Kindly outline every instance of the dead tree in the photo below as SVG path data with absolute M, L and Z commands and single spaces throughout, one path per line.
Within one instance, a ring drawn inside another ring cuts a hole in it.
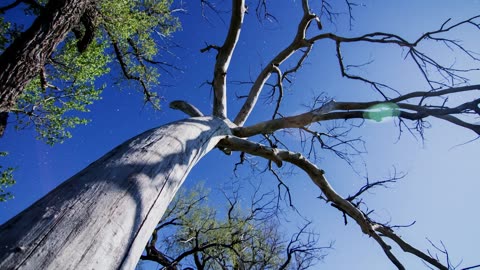
M 227 35 L 222 45 L 209 45 L 203 51 L 213 50 L 217 52 L 212 85 L 214 94 L 212 116 L 200 118 L 201 112 L 185 102 L 176 102 L 172 106 L 189 114 L 192 118 L 167 125 L 140 135 L 121 145 L 79 173 L 24 211 L 0 227 L 0 269 L 22 268 L 39 269 L 51 268 L 74 269 L 84 268 L 113 269 L 131 269 L 138 259 L 149 237 L 173 196 L 192 166 L 215 145 L 226 153 L 235 151 L 264 158 L 280 167 L 287 162 L 306 173 L 323 194 L 323 198 L 344 215 L 346 220 L 353 220 L 362 232 L 376 241 L 390 261 L 399 269 L 406 269 L 385 239 L 437 269 L 447 269 L 451 266 L 441 262 L 397 235 L 394 227 L 376 221 L 363 209 L 358 201 L 363 192 L 383 182 L 369 183 L 351 197 L 341 197 L 328 180 L 324 171 L 302 153 L 284 149 L 280 141 L 275 139 L 276 132 L 287 129 L 299 129 L 321 147 L 342 154 L 335 146 L 349 144 L 349 140 L 342 140 L 344 134 L 318 131 L 312 127 L 312 123 L 323 123 L 334 120 L 395 118 L 401 127 L 422 132 L 428 118 L 437 118 L 480 135 L 480 126 L 471 119 L 480 115 L 480 99 L 474 98 L 452 106 L 447 97 L 468 93 L 477 96 L 480 85 L 470 83 L 461 75 L 472 70 L 442 65 L 436 58 L 421 50 L 419 45 L 427 41 L 436 41 L 476 61 L 477 57 L 454 38 L 445 39 L 452 31 L 467 27 L 480 28 L 480 15 L 457 22 L 447 20 L 435 30 L 423 34 L 411 41 L 391 33 L 375 32 L 349 37 L 322 31 L 322 17 L 313 13 L 307 0 L 302 1 L 303 14 L 291 42 L 265 65 L 253 82 L 241 109 L 232 122 L 227 117 L 227 76 L 233 53 L 238 42 L 246 8 L 244 0 L 232 0 L 231 19 Z M 314 108 L 302 114 L 287 116 L 280 115 L 278 109 L 283 100 L 283 86 L 290 81 L 290 75 L 298 71 L 314 46 L 320 41 L 333 41 L 339 69 L 343 77 L 362 82 L 372 87 L 381 99 L 368 102 L 342 102 L 329 99 L 319 100 Z M 343 45 L 359 43 L 398 46 L 407 51 L 406 57 L 414 61 L 431 88 L 402 94 L 386 84 L 350 73 L 342 54 Z M 262 92 L 268 85 L 273 86 L 278 96 L 276 108 L 271 119 L 251 125 L 244 126 Z M 291 68 L 281 65 L 293 55 L 300 55 L 297 65 Z M 433 69 L 438 76 L 433 77 L 426 71 Z M 277 79 L 272 84 L 266 82 L 272 77 Z M 329 143 L 327 138 L 335 139 L 338 143 Z M 255 135 L 260 135 L 261 141 L 255 140 Z M 371 116 L 375 112 L 380 112 L 380 116 Z

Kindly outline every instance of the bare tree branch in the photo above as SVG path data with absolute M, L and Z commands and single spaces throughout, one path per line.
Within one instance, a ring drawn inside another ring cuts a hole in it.
M 455 107 L 424 105 L 424 106 L 398 102 L 417 97 L 421 97 L 425 98 L 476 90 L 480 90 L 480 84 L 475 86 L 452 88 L 441 90 L 437 92 L 415 92 L 387 101 L 357 102 L 341 102 L 331 101 L 321 107 L 306 113 L 277 119 L 264 121 L 248 127 L 238 127 L 233 129 L 233 134 L 240 137 L 249 137 L 254 135 L 271 133 L 277 130 L 288 128 L 302 128 L 312 123 L 317 122 L 338 119 L 371 119 L 379 121 L 384 117 L 397 117 L 410 120 L 420 120 L 431 116 L 445 120 L 455 124 L 470 129 L 480 136 L 480 125 L 468 123 L 451 115 L 456 114 L 471 114 L 480 115 L 480 99 L 476 99 L 472 101 L 463 103 Z M 379 113 L 379 116 L 373 118 L 367 113 L 384 110 L 389 111 L 389 115 L 384 116 Z M 381 108 L 384 104 L 387 108 Z
M 252 111 L 265 84 L 275 70 L 275 67 L 278 67 L 299 49 L 304 48 L 308 48 L 312 45 L 306 39 L 306 32 L 312 20 L 317 19 L 316 15 L 310 13 L 308 9 L 308 0 L 303 0 L 302 5 L 304 12 L 303 16 L 298 26 L 297 31 L 293 40 L 289 45 L 273 58 L 259 74 L 250 90 L 249 95 L 233 122 L 239 126 L 243 126 L 243 125 Z
M 391 239 L 402 248 L 438 268 L 444 270 L 449 269 L 435 259 L 422 252 L 417 249 L 405 244 L 392 230 L 379 223 L 373 221 L 356 206 L 352 204 L 349 200 L 342 197 L 335 191 L 326 178 L 324 171 L 320 169 L 314 164 L 305 158 L 302 154 L 280 149 L 272 149 L 260 144 L 247 141 L 236 137 L 228 136 L 219 143 L 223 146 L 227 147 L 235 151 L 242 151 L 256 156 L 260 156 L 276 162 L 280 166 L 284 160 L 296 166 L 308 174 L 311 179 L 320 189 L 328 201 L 335 207 L 354 220 L 360 227 L 363 233 L 371 237 L 376 241 L 393 264 L 399 269 L 406 269 L 392 252 L 391 247 L 381 237 L 387 237 Z
M 232 55 L 239 38 L 244 16 L 246 9 L 244 0 L 232 0 L 232 14 L 229 29 L 223 45 L 219 48 L 214 70 L 213 88 L 214 90 L 213 115 L 219 117 L 226 118 L 227 113 L 226 90 L 226 81 L 227 73 Z
M 479 70 L 478 68 L 468 69 L 460 69 L 444 66 L 427 54 L 418 49 L 420 43 L 430 40 L 440 42 L 450 49 L 456 48 L 471 59 L 476 61 L 480 61 L 473 53 L 466 49 L 457 40 L 443 38 L 441 34 L 451 31 L 462 26 L 472 26 L 480 30 L 479 15 L 459 22 L 448 27 L 446 27 L 450 20 L 447 20 L 438 30 L 427 32 L 423 34 L 413 42 L 409 42 L 405 39 L 397 35 L 389 33 L 377 32 L 370 33 L 356 37 L 344 37 L 331 33 L 320 34 L 306 40 L 312 44 L 319 40 L 328 39 L 335 41 L 336 45 L 337 56 L 342 76 L 352 79 L 363 81 L 371 85 L 386 98 L 386 94 L 381 90 L 384 88 L 393 89 L 386 84 L 375 82 L 360 76 L 349 74 L 345 68 L 340 48 L 342 43 L 350 43 L 363 42 L 383 44 L 394 44 L 408 49 L 408 55 L 416 64 L 424 78 L 432 89 L 440 87 L 449 87 L 458 85 L 460 83 L 467 83 L 469 79 L 459 74 L 475 70 Z M 445 81 L 441 81 L 432 78 L 427 73 L 429 69 L 435 70 Z
M 393 230 L 382 225 L 380 225 L 375 229 L 383 236 L 385 236 L 389 238 L 395 242 L 404 251 L 412 254 L 433 265 L 439 269 L 445 270 L 449 270 L 448 268 L 443 265 L 437 260 L 429 256 L 423 252 L 417 249 L 406 242 L 393 232 Z
M 303 55 L 295 68 L 283 73 L 284 79 L 289 74 L 297 71 L 308 55 L 314 43 L 320 40 L 327 39 L 335 41 L 337 57 L 342 76 L 347 78 L 364 82 L 370 85 L 387 100 L 391 98 L 384 92 L 385 88 L 398 94 L 397 90 L 386 84 L 374 81 L 364 77 L 348 73 L 344 63 L 340 47 L 342 43 L 350 43 L 363 42 L 383 44 L 394 44 L 408 49 L 408 54 L 417 65 L 420 71 L 433 90 L 440 88 L 451 87 L 468 82 L 467 78 L 459 74 L 479 69 L 475 68 L 471 69 L 459 69 L 452 67 L 443 66 L 439 62 L 417 48 L 420 43 L 425 40 L 441 41 L 446 46 L 450 48 L 456 48 L 472 59 L 477 61 L 479 60 L 474 54 L 463 47 L 457 40 L 447 39 L 437 36 L 462 26 L 469 25 L 480 29 L 479 16 L 474 17 L 446 27 L 447 21 L 438 30 L 425 33 L 413 42 L 409 42 L 405 39 L 397 35 L 389 33 L 377 32 L 370 33 L 356 37 L 344 37 L 331 33 L 325 33 L 314 36 L 310 38 L 306 37 L 306 32 L 312 20 L 319 20 L 319 17 L 309 11 L 308 1 L 302 1 L 303 16 L 298 26 L 297 32 L 292 42 L 283 50 L 272 59 L 260 73 L 254 82 L 250 90 L 248 97 L 233 122 L 239 126 L 243 126 L 248 117 L 252 111 L 265 84 L 273 72 L 278 72 L 280 65 L 297 51 L 302 48 L 306 48 Z M 445 81 L 440 81 L 433 78 L 427 74 L 428 69 L 434 69 Z M 353 5 L 347 1 L 350 12 Z
M 175 101 L 170 102 L 169 107 L 172 109 L 179 110 L 192 117 L 200 117 L 205 115 L 198 109 L 193 105 L 185 101 L 177 100 Z

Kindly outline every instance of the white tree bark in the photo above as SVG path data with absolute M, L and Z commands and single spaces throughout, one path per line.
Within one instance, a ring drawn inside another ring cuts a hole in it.
M 197 117 L 176 122 L 144 132 L 117 147 L 62 184 L 44 197 L 0 227 L 0 269 L 133 269 L 137 262 L 155 226 L 160 219 L 171 200 L 191 169 L 199 159 L 214 147 L 220 139 L 229 133 L 229 127 L 221 120 L 210 117 Z
M 227 114 L 226 83 L 227 85 L 227 73 L 233 53 L 239 38 L 244 16 L 246 11 L 245 4 L 245 0 L 232 0 L 232 14 L 229 29 L 223 45 L 218 48 L 218 53 L 214 69 L 214 73 L 213 88 L 214 92 L 213 115 L 219 117 L 226 118 Z

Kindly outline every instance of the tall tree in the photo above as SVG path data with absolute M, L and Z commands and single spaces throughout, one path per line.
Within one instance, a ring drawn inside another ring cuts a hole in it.
M 211 85 L 214 93 L 212 116 L 204 116 L 197 108 L 183 101 L 171 102 L 171 107 L 187 113 L 191 118 L 166 125 L 146 132 L 124 143 L 58 187 L 29 208 L 0 227 L 0 266 L 7 269 L 22 266 L 38 269 L 51 268 L 75 269 L 80 268 L 124 269 L 133 267 L 150 235 L 176 191 L 197 161 L 215 146 L 228 153 L 239 150 L 242 163 L 250 155 L 262 157 L 268 161 L 268 170 L 278 177 L 280 188 L 285 186 L 272 164 L 280 167 L 287 162 L 307 174 L 320 191 L 323 199 L 343 214 L 346 222 L 353 220 L 364 234 L 372 238 L 383 251 L 388 259 L 399 269 L 407 269 L 400 260 L 394 245 L 438 269 L 451 269 L 450 261 L 442 262 L 436 257 L 409 243 L 397 234 L 396 227 L 376 221 L 361 198 L 368 190 L 397 180 L 398 176 L 378 182 L 368 182 L 353 195 L 341 196 L 327 179 L 325 172 L 314 163 L 315 147 L 331 150 L 342 158 L 348 159 L 349 150 L 356 151 L 355 144 L 357 140 L 348 138 L 348 126 L 337 127 L 355 119 L 380 121 L 387 117 L 394 117 L 401 127 L 423 135 L 424 128 L 428 127 L 427 119 L 433 117 L 480 134 L 480 127 L 474 120 L 480 113 L 477 92 L 480 88 L 478 84 L 469 84 L 466 74 L 476 69 L 447 64 L 439 60 L 445 55 L 438 55 L 422 46 L 431 41 L 450 50 L 455 56 L 467 58 L 477 64 L 476 53 L 455 39 L 455 32 L 470 27 L 480 29 L 479 16 L 457 21 L 447 20 L 436 29 L 420 35 L 411 41 L 393 33 L 373 32 L 355 36 L 347 36 L 324 30 L 323 26 L 335 15 L 325 0 L 311 8 L 308 0 L 301 1 L 302 15 L 290 43 L 270 60 L 251 83 L 251 87 L 242 107 L 231 122 L 227 117 L 227 76 L 240 35 L 246 10 L 245 0 L 232 0 L 231 17 L 228 32 L 222 45 L 209 45 L 201 51 L 214 50 L 217 54 Z M 281 115 L 279 110 L 284 101 L 284 85 L 291 83 L 291 76 L 298 72 L 314 47 L 321 41 L 330 41 L 341 75 L 345 78 L 364 83 L 375 90 L 380 98 L 369 101 L 336 101 L 330 98 L 316 97 L 313 107 L 303 113 L 287 116 Z M 373 44 L 378 46 L 399 47 L 405 50 L 407 60 L 413 63 L 430 88 L 420 91 L 395 90 L 392 86 L 368 77 L 352 73 L 353 66 L 347 64 L 344 52 L 346 45 Z M 258 101 L 261 91 L 271 86 L 276 107 L 271 118 L 253 124 L 245 125 Z M 287 129 L 298 129 L 302 136 L 303 150 L 288 150 L 286 144 L 278 139 L 279 132 Z M 268 11 L 266 1 L 258 1 L 258 16 L 272 18 Z M 316 123 L 336 123 L 326 130 Z M 452 97 L 462 100 L 452 106 Z M 320 15 L 314 14 L 313 9 L 320 10 Z M 347 9 L 353 5 L 347 0 Z

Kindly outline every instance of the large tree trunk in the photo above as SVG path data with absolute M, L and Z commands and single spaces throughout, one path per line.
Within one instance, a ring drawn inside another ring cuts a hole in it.
M 50 0 L 43 10 L 40 16 L 33 22 L 32 26 L 11 44 L 0 56 L 0 136 L 2 135 L 7 121 L 8 113 L 14 105 L 18 97 L 22 92 L 27 83 L 38 74 L 48 58 L 56 47 L 65 37 L 72 28 L 79 23 L 80 19 L 86 8 L 94 0 Z
M 171 200 L 189 172 L 199 159 L 212 149 L 220 139 L 229 133 L 229 127 L 220 119 L 208 117 L 198 117 L 175 122 L 146 132 L 120 145 L 62 184 L 44 197 L 0 227 L 0 269 L 133 269 L 137 262 L 152 232 Z

